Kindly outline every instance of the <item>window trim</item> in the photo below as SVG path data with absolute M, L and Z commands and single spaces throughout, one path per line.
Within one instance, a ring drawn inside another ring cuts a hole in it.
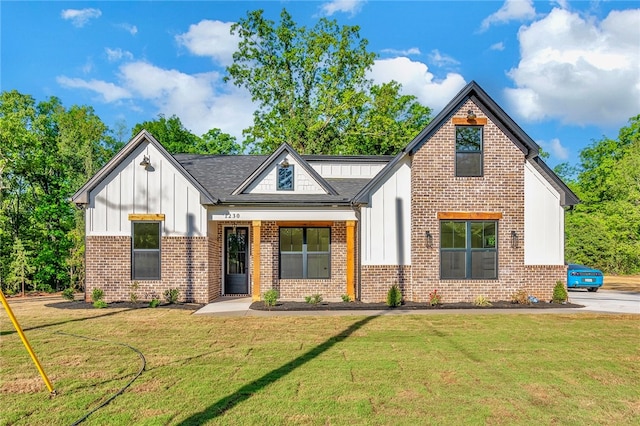
M 279 164 L 277 165 L 276 182 L 276 187 L 277 191 L 295 191 L 295 169 L 294 164 L 289 164 L 285 166 Z M 285 169 L 291 169 L 291 188 L 285 188 L 281 186 L 280 175 L 280 170 Z
M 466 125 L 456 125 L 455 128 L 454 144 L 455 148 L 455 177 L 465 178 L 484 177 L 484 126 L 475 124 L 470 124 Z M 478 128 L 480 131 L 480 147 L 479 151 L 464 151 L 458 150 L 458 145 L 457 136 L 459 128 Z M 468 154 L 479 155 L 480 159 L 480 173 L 477 175 L 458 175 L 458 154 Z
M 454 220 L 448 219 L 440 220 L 439 227 L 440 231 L 439 264 L 439 279 L 443 281 L 483 281 L 488 280 L 495 281 L 499 280 L 499 225 L 499 220 L 472 220 L 458 219 Z M 492 248 L 471 248 L 471 223 L 493 223 L 495 226 L 495 246 Z M 442 248 L 442 225 L 447 222 L 465 223 L 465 249 L 455 248 Z M 472 252 L 495 252 L 495 277 L 472 278 Z M 442 273 L 443 271 L 442 256 L 444 252 L 464 252 L 465 270 L 465 277 L 449 278 L 444 278 Z
M 278 232 L 278 253 L 279 257 L 278 268 L 278 278 L 282 280 L 327 280 L 331 279 L 331 264 L 332 228 L 329 226 L 280 226 Z M 298 253 L 302 255 L 302 277 L 282 277 L 282 264 L 283 252 L 281 248 L 281 233 L 283 229 L 302 229 L 303 235 L 302 252 L 284 252 L 287 253 Z M 328 229 L 329 233 L 328 251 L 307 251 L 307 231 L 310 229 Z M 324 254 L 328 255 L 328 260 L 327 277 L 311 278 L 308 277 L 308 254 Z
M 131 280 L 148 281 L 158 281 L 162 279 L 162 221 L 131 221 Z M 135 243 L 135 225 L 141 223 L 148 224 L 152 223 L 158 225 L 158 249 L 136 249 L 134 245 Z M 135 266 L 135 252 L 142 253 L 158 252 L 158 268 L 157 275 L 151 278 L 147 277 L 137 277 L 135 274 L 136 271 Z

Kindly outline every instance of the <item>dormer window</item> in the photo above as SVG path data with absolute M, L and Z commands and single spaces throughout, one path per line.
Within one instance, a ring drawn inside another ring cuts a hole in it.
M 294 190 L 294 164 L 289 164 L 286 160 L 279 164 L 277 170 L 277 190 L 290 191 Z
M 483 137 L 482 126 L 456 126 L 456 177 L 479 177 L 483 176 Z

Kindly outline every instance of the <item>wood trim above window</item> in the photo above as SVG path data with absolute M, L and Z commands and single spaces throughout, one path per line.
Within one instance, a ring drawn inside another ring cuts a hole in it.
M 438 212 L 436 217 L 440 220 L 497 220 L 502 219 L 502 213 L 498 212 Z
M 279 221 L 275 224 L 280 227 L 332 227 L 335 223 L 332 221 Z
M 164 221 L 165 219 L 165 214 L 129 214 L 128 216 L 128 220 L 131 221 Z
M 487 125 L 489 119 L 485 118 L 481 118 L 469 119 L 461 117 L 453 117 L 451 122 L 455 125 Z

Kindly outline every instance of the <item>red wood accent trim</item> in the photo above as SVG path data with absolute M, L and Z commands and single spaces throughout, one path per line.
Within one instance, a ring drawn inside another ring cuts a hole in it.
M 350 298 L 351 300 L 355 300 L 355 227 L 356 221 L 346 221 L 346 243 L 347 247 L 346 272 L 346 293 Z
M 164 221 L 165 219 L 165 214 L 129 214 L 128 216 L 128 220 L 131 221 Z
M 457 117 L 453 117 L 451 122 L 455 125 L 487 125 L 489 119 L 485 118 L 476 118 L 472 120 L 466 119 L 468 118 Z
M 257 220 L 252 221 L 252 252 L 251 254 L 253 263 L 252 280 L 253 278 L 252 300 L 257 301 L 261 300 L 260 287 L 261 283 L 260 268 L 260 251 L 261 229 L 261 221 Z
M 503 215 L 499 212 L 437 212 L 437 218 L 441 220 L 497 220 L 502 219 Z

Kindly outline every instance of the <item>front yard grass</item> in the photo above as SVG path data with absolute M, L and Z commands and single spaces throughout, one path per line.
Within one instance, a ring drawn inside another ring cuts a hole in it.
M 51 301 L 15 302 L 11 306 L 59 395 L 51 398 L 4 311 L 0 312 L 0 425 L 70 425 L 123 387 L 140 369 L 140 357 L 128 348 L 57 333 L 62 332 L 131 345 L 145 354 L 147 369 L 124 393 L 88 418 L 85 425 L 302 424 L 306 425 L 405 424 L 640 424 L 640 316 L 627 315 L 567 314 L 444 314 L 365 317 L 230 317 L 192 316 L 190 311 L 169 308 L 145 309 L 59 309 L 72 302 Z

